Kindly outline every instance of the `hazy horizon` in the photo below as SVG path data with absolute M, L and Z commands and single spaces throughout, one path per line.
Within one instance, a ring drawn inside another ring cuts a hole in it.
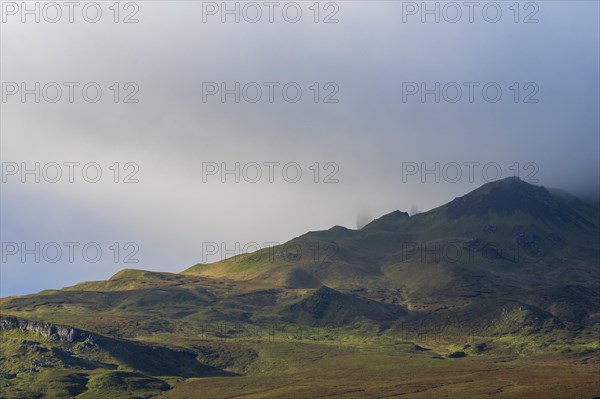
M 407 7 L 408 2 L 372 2 L 362 1 L 322 3 L 318 13 L 301 1 L 302 19 L 293 23 L 293 8 L 285 18 L 277 8 L 270 23 L 265 8 L 259 21 L 250 23 L 256 10 L 247 9 L 238 22 L 203 2 L 173 2 L 141 2 L 116 14 L 103 2 L 101 21 L 90 23 L 76 10 L 73 23 L 63 20 L 51 24 L 54 10 L 47 10 L 38 22 L 3 3 L 0 73 L 2 82 L 1 124 L 2 190 L 0 194 L 2 243 L 23 243 L 36 254 L 2 256 L 0 297 L 72 285 L 81 281 L 105 279 L 125 267 L 176 272 L 203 259 L 203 243 L 223 243 L 226 248 L 286 241 L 303 233 L 339 225 L 351 228 L 392 211 L 421 212 L 440 206 L 490 181 L 515 174 L 532 183 L 565 190 L 588 201 L 600 198 L 599 41 L 598 3 L 586 1 L 536 2 L 538 9 L 521 9 L 518 15 L 502 1 L 499 21 L 477 9 L 470 23 L 466 8 L 457 22 L 449 9 L 438 22 Z M 42 257 L 35 244 L 59 243 L 64 253 L 53 264 L 53 252 Z M 81 249 L 92 242 L 91 255 L 99 247 L 103 253 L 98 262 L 83 257 Z M 100 100 L 93 98 L 98 87 L 103 91 Z M 68 248 L 74 248 L 74 261 L 68 259 Z

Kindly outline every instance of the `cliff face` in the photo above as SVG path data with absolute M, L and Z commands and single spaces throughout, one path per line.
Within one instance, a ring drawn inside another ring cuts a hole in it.
M 171 347 L 116 338 L 102 335 L 79 329 L 74 327 L 27 320 L 12 316 L 1 316 L 0 321 L 0 331 L 12 330 L 29 331 L 48 337 L 56 342 L 64 342 L 69 349 L 73 343 L 85 342 L 87 347 L 92 346 L 104 352 L 113 359 L 115 364 L 119 364 L 128 369 L 133 369 L 152 376 L 180 376 L 186 378 L 212 376 L 226 376 L 234 374 L 199 362 L 197 352 L 185 348 Z M 86 354 L 78 352 L 78 357 Z
M 48 323 L 25 320 L 10 316 L 4 316 L 0 318 L 0 331 L 17 329 L 35 332 L 45 337 L 48 337 L 60 341 L 72 343 L 81 342 L 85 341 L 87 339 L 93 340 L 95 338 L 95 334 L 69 326 L 65 326 Z

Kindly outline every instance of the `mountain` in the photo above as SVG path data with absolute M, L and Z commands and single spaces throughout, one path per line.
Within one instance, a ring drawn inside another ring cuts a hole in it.
M 531 185 L 515 178 L 510 178 L 488 184 L 439 208 L 410 217 L 405 213 L 396 211 L 375 220 L 360 230 L 350 230 L 338 226 L 326 231 L 310 232 L 282 245 L 208 265 L 198 264 L 186 270 L 181 274 L 229 279 L 252 284 L 265 284 L 293 288 L 315 288 L 320 284 L 380 300 L 408 302 L 413 306 L 424 306 L 433 299 L 439 306 L 459 306 L 482 297 L 519 297 L 534 288 L 541 289 L 570 284 L 593 286 L 598 283 L 598 209 L 574 199 L 565 200 L 552 195 L 547 189 Z
M 524 366 L 541 365 L 550 376 L 561 375 L 568 368 L 579 370 L 578 391 L 584 398 L 600 392 L 593 369 L 600 364 L 600 214 L 597 208 L 565 193 L 510 178 L 487 184 L 434 210 L 411 216 L 396 210 L 355 231 L 339 226 L 323 231 L 309 232 L 286 243 L 210 264 L 197 264 L 177 274 L 126 269 L 106 280 L 0 300 L 2 343 L 0 397 L 154 397 L 187 397 L 200 386 L 214 397 L 231 397 L 251 387 L 254 397 L 318 397 L 324 390 L 334 397 L 375 397 L 399 393 L 413 398 L 433 387 L 429 376 L 411 377 L 417 386 L 399 386 L 393 376 L 406 362 L 419 365 L 422 370 L 454 370 L 454 362 L 482 375 L 479 389 L 462 381 L 455 389 L 450 382 L 435 385 L 450 398 L 473 389 L 485 396 L 512 397 L 545 392 L 547 397 L 577 397 L 557 388 L 546 391 L 533 377 L 499 390 L 493 388 L 497 375 L 488 370 L 491 364 L 504 374 L 516 369 L 525 377 Z M 303 369 L 323 376 L 323 387 L 310 395 L 302 389 Z M 354 380 L 358 390 L 345 391 L 334 383 L 341 378 Z M 554 376 L 553 384 L 574 383 Z M 327 359 L 342 361 L 335 368 Z M 365 359 L 362 369 L 354 363 Z

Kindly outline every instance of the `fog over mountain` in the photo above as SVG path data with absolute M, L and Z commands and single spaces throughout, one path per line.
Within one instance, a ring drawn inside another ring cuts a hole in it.
M 250 250 L 218 262 L 201 262 L 175 273 L 126 268 L 105 280 L 80 283 L 60 290 L 45 290 L 37 294 L 0 299 L 1 365 L 0 383 L 9 398 L 33 397 L 48 392 L 54 397 L 106 397 L 113 394 L 130 399 L 140 395 L 187 398 L 200 392 L 214 398 L 224 398 L 252 390 L 259 397 L 322 397 L 375 398 L 388 393 L 414 398 L 434 389 L 448 397 L 498 397 L 549 390 L 548 398 L 593 397 L 598 388 L 598 329 L 600 325 L 599 264 L 600 210 L 562 191 L 551 190 L 511 177 L 488 183 L 433 210 L 412 215 L 397 210 L 379 217 L 357 230 L 339 226 L 307 232 L 283 244 Z M 510 376 L 511 381 L 498 390 L 498 376 Z M 540 373 L 553 375 L 553 379 L 538 379 Z M 304 377 L 313 376 L 307 387 Z
M 420 14 L 407 15 L 401 2 L 340 2 L 336 23 L 315 23 L 307 7 L 300 22 L 221 23 L 219 13 L 202 22 L 203 2 L 179 2 L 171 8 L 160 2 L 140 2 L 136 24 L 113 23 L 108 8 L 99 23 L 19 23 L 18 13 L 2 24 L 1 82 L 42 82 L 80 82 L 96 82 L 104 88 L 102 100 L 96 103 L 64 98 L 56 103 L 21 101 L 19 94 L 9 95 L 2 105 L 1 160 L 32 168 L 34 163 L 97 162 L 104 175 L 98 183 L 89 183 L 79 177 L 69 184 L 65 165 L 61 182 L 21 183 L 21 173 L 7 175 L 2 187 L 2 242 L 29 243 L 99 242 L 104 254 L 99 262 L 69 262 L 65 255 L 55 263 L 12 255 L 2 265 L 1 296 L 29 293 L 92 279 L 106 278 L 124 266 L 139 266 L 152 270 L 172 270 L 201 261 L 206 243 L 224 244 L 225 251 L 210 255 L 214 261 L 250 243 L 284 242 L 305 232 L 337 225 L 354 228 L 395 209 L 428 211 L 493 180 L 515 174 L 532 183 L 564 189 L 583 198 L 597 201 L 599 189 L 598 6 L 597 2 L 541 2 L 535 23 L 515 23 L 507 5 L 499 23 L 489 23 L 479 17 L 472 23 L 421 23 Z M 218 94 L 205 98 L 205 82 L 227 83 L 230 90 L 238 82 L 278 82 L 276 100 L 269 102 L 264 84 L 261 102 L 235 101 L 231 94 L 223 104 Z M 303 100 L 293 103 L 282 100 L 281 87 L 295 81 L 303 90 Z M 491 81 L 502 87 L 502 99 L 494 103 L 483 100 L 481 89 Z M 424 81 L 428 90 L 440 82 L 440 103 L 430 93 L 422 103 L 420 94 L 406 95 Z M 124 265 L 125 243 L 136 243 L 138 263 Z M 133 90 L 126 82 L 136 83 L 138 104 L 121 102 Z M 465 82 L 478 82 L 475 100 L 470 103 Z M 459 102 L 448 102 L 457 86 L 443 86 L 457 81 L 463 96 Z M 292 184 L 296 169 L 282 170 L 289 163 L 299 164 L 303 178 Z M 243 167 L 254 162 L 261 165 L 261 178 L 253 183 L 254 169 Z M 239 162 L 239 184 L 232 174 L 221 176 L 222 169 L 234 169 Z M 265 162 L 279 162 L 271 183 Z M 120 101 L 115 104 L 112 83 L 120 82 Z M 220 166 L 216 173 L 206 175 L 206 162 Z M 121 249 L 116 263 L 110 246 L 116 241 Z M 319 84 L 319 103 L 313 102 L 314 82 Z M 120 183 L 114 183 L 114 163 L 118 162 Z M 122 183 L 132 172 L 139 183 Z M 323 103 L 328 94 L 338 102 Z M 538 102 L 523 102 L 527 95 Z M 531 10 L 522 10 L 521 21 Z
M 211 399 L 540 398 L 549 399 L 600 398 L 600 1 L 472 1 L 305 0 L 293 1 L 0 1 L 0 399 Z

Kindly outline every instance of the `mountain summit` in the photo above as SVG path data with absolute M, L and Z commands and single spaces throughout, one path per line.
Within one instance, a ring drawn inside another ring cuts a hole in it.
M 444 288 L 435 286 L 435 281 L 459 269 L 498 277 L 503 279 L 518 269 L 520 284 L 527 286 L 532 278 L 541 282 L 532 268 L 552 267 L 558 274 L 556 259 L 569 259 L 578 266 L 598 264 L 598 209 L 569 196 L 555 194 L 543 187 L 535 186 L 516 178 L 509 178 L 487 184 L 445 205 L 411 217 L 405 212 L 395 211 L 376 219 L 358 231 L 338 227 L 306 234 L 281 245 L 207 265 L 199 264 L 184 271 L 186 275 L 198 275 L 300 288 L 304 287 L 303 281 L 310 282 L 309 288 L 319 284 L 348 289 L 375 286 L 385 289 L 402 287 L 407 291 L 413 291 L 407 281 L 414 280 L 415 275 L 431 273 L 426 265 L 432 262 L 445 267 L 439 275 L 422 278 L 433 284 L 430 288 L 434 291 Z M 398 274 L 401 270 L 407 271 L 410 275 Z M 564 272 L 569 273 L 573 265 Z
M 500 215 L 508 215 L 519 213 L 530 215 L 540 220 L 560 224 L 572 222 L 590 225 L 590 221 L 586 220 L 573 205 L 576 201 L 565 201 L 565 199 L 553 195 L 544 187 L 537 186 L 527 183 L 516 177 L 510 177 L 502 180 L 488 183 L 476 190 L 464 196 L 451 201 L 447 206 L 446 212 L 449 219 L 453 219 L 470 215 L 483 215 L 494 212 Z M 585 207 L 581 202 L 577 201 L 579 208 Z
M 511 356 L 570 354 L 588 362 L 600 362 L 599 346 L 590 339 L 600 333 L 599 210 L 568 195 L 511 178 L 487 184 L 443 206 L 413 216 L 396 210 L 355 231 L 337 225 L 329 230 L 310 232 L 280 245 L 209 264 L 197 264 L 178 274 L 125 269 L 106 281 L 86 282 L 70 287 L 0 300 L 0 328 L 3 332 L 0 385 L 12 387 L 13 398 L 36 397 L 38 390 L 55 389 L 50 397 L 70 397 L 89 390 L 80 398 L 111 397 L 151 397 L 171 388 L 167 380 L 176 385 L 170 398 L 194 397 L 196 390 L 178 391 L 178 386 L 203 387 L 209 397 L 231 397 L 218 392 L 233 392 L 229 380 L 244 373 L 269 385 L 273 374 L 292 375 L 307 366 L 306 358 L 319 362 L 339 356 L 335 369 L 351 367 L 347 359 L 381 359 L 382 353 L 390 350 L 405 361 L 405 355 L 422 365 L 470 356 L 487 356 L 504 361 Z M 184 383 L 172 378 L 220 376 L 222 382 L 199 378 Z M 43 388 L 31 383 L 39 371 L 49 382 Z M 319 344 L 319 340 L 335 340 L 337 345 Z M 398 385 L 395 369 L 389 382 Z M 307 353 L 297 349 L 301 341 Z M 460 367 L 475 367 L 476 361 Z M 377 370 L 388 367 L 378 362 Z M 377 394 L 386 397 L 387 388 Z M 289 397 L 304 396 L 298 391 Z

